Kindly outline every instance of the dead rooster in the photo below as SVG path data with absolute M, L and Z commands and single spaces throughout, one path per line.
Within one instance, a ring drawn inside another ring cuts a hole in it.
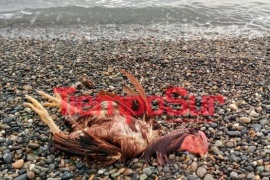
M 153 127 L 154 123 L 149 114 L 150 110 L 144 90 L 138 80 L 126 71 L 122 70 L 121 72 L 130 80 L 137 90 L 137 93 L 127 86 L 123 89 L 131 95 L 138 95 L 142 101 L 144 109 L 144 116 L 143 120 L 139 120 L 129 113 L 126 114 L 120 113 L 122 104 L 116 103 L 112 94 L 104 92 L 100 93 L 112 99 L 102 101 L 98 104 L 99 110 L 95 107 L 89 110 L 89 114 L 81 116 L 75 120 L 69 120 L 72 126 L 72 131 L 69 135 L 64 134 L 54 122 L 44 107 L 35 99 L 30 96 L 25 97 L 32 103 L 24 103 L 24 105 L 29 107 L 39 115 L 42 121 L 48 125 L 53 135 L 56 148 L 61 150 L 80 155 L 89 157 L 96 160 L 98 165 L 107 165 L 115 162 L 119 160 L 124 161 L 142 154 L 148 162 L 153 153 L 157 153 L 157 159 L 160 165 L 168 162 L 167 153 L 174 151 L 188 151 L 199 155 L 203 158 L 207 153 L 209 144 L 206 135 L 201 131 L 190 129 L 181 130 L 169 133 L 163 136 L 159 136 L 159 130 L 154 130 Z M 54 98 L 38 90 L 39 94 L 50 101 L 44 104 L 44 106 L 57 107 L 61 109 L 64 104 L 72 109 L 77 107 L 70 107 L 66 102 L 62 101 L 60 95 L 56 93 Z M 113 113 L 108 113 L 108 104 L 113 104 Z

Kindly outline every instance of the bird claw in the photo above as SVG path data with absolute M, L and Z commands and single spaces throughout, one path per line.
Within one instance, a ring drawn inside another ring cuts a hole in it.
M 61 131 L 60 130 L 56 125 L 45 108 L 34 98 L 30 96 L 26 95 L 26 99 L 31 102 L 29 103 L 24 103 L 23 105 L 28 107 L 30 108 L 39 115 L 41 119 L 44 123 L 48 125 L 53 133 L 57 133 Z
M 61 94 L 55 93 L 55 97 L 49 95 L 41 91 L 37 91 L 38 93 L 39 94 L 44 98 L 49 100 L 49 102 L 46 102 L 42 105 L 49 107 L 55 107 L 59 108 L 59 112 L 61 112 L 61 103 L 62 99 L 60 95 Z

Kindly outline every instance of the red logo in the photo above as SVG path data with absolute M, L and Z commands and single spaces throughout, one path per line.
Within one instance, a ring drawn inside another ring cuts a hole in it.
M 62 99 L 61 106 L 62 111 L 60 112 L 64 115 L 72 115 L 76 114 L 83 115 L 87 115 L 95 113 L 98 115 L 101 111 L 102 108 L 100 103 L 107 100 L 107 107 L 106 107 L 108 115 L 113 114 L 115 106 L 114 106 L 113 102 L 118 104 L 119 111 L 122 115 L 127 117 L 134 116 L 142 116 L 147 106 L 151 108 L 147 112 L 151 117 L 165 114 L 177 117 L 185 117 L 185 119 L 178 118 L 175 122 L 193 122 L 198 121 L 187 118 L 188 116 L 195 118 L 199 116 L 213 116 L 215 112 L 215 105 L 222 104 L 224 103 L 224 99 L 222 95 L 205 95 L 200 98 L 202 102 L 198 102 L 195 96 L 189 95 L 186 89 L 179 87 L 174 87 L 168 88 L 164 95 L 165 96 L 151 96 L 147 97 L 147 103 L 139 96 L 129 96 L 107 95 L 92 97 L 94 96 L 74 96 L 75 88 L 69 88 L 62 87 L 53 89 L 55 93 L 59 93 Z M 200 103 L 200 107 L 196 106 L 196 103 Z M 209 122 L 209 120 L 205 121 L 199 120 L 201 122 Z M 153 107 L 153 102 L 155 104 Z

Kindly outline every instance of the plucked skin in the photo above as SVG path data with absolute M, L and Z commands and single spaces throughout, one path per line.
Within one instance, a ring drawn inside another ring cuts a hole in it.
M 106 100 L 102 101 L 98 104 L 99 110 L 94 106 L 87 115 L 81 116 L 77 119 L 67 119 L 72 126 L 72 131 L 69 135 L 64 134 L 54 122 L 47 111 L 37 100 L 30 96 L 25 97 L 32 103 L 24 103 L 24 105 L 29 107 L 38 114 L 43 122 L 48 125 L 54 137 L 55 147 L 61 150 L 80 155 L 86 156 L 96 160 L 98 165 L 107 165 L 115 162 L 119 160 L 124 161 L 142 154 L 147 161 L 149 161 L 153 153 L 157 153 L 157 159 L 160 165 L 168 162 L 167 153 L 174 151 L 187 151 L 203 156 L 207 153 L 209 144 L 205 135 L 202 131 L 198 131 L 191 129 L 178 130 L 167 134 L 163 136 L 159 136 L 160 129 L 154 130 L 153 126 L 155 122 L 150 116 L 150 108 L 146 98 L 146 94 L 137 79 L 127 72 L 123 70 L 121 72 L 128 77 L 135 87 L 137 92 L 126 86 L 122 89 L 130 95 L 139 95 L 145 108 L 143 120 L 138 120 L 129 113 L 125 114 L 121 113 L 121 103 L 116 103 L 112 94 L 103 91 L 100 95 L 104 96 Z M 73 110 L 77 107 L 72 107 L 62 100 L 59 94 L 55 93 L 55 98 L 43 92 L 37 91 L 41 96 L 49 100 L 44 106 L 53 107 L 58 107 L 60 111 L 64 107 L 68 107 Z M 113 113 L 108 113 L 108 104 L 113 104 Z M 129 120 L 127 122 L 127 115 Z

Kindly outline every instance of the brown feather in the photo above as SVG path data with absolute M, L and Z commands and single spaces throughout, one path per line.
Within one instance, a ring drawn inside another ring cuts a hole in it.
M 123 85 L 123 91 L 129 95 L 133 96 L 137 96 L 139 94 L 137 93 L 133 90 L 133 89 L 126 85 Z
M 80 135 L 75 138 L 70 138 L 70 136 L 69 135 L 65 135 L 62 133 L 56 133 L 54 136 L 55 146 L 57 149 L 76 154 L 89 157 L 94 159 L 98 161 L 101 165 L 105 165 L 110 164 L 118 160 L 121 156 L 121 150 L 118 148 L 99 139 L 95 138 L 94 138 L 88 134 L 84 134 Z
M 146 106 L 146 112 L 145 121 L 149 122 L 150 120 L 150 106 L 147 100 L 147 97 L 145 92 L 142 86 L 138 80 L 132 75 L 124 70 L 120 70 L 131 82 L 134 86 L 135 88 L 138 92 L 140 96 L 144 102 L 145 108 Z
M 161 153 L 161 155 L 164 155 L 172 151 L 179 149 L 179 148 L 187 135 L 188 135 L 186 131 L 180 131 L 178 132 L 173 132 L 163 136 L 159 137 L 155 139 L 150 142 L 145 150 L 144 155 L 146 161 L 149 161 L 151 156 L 155 152 Z

